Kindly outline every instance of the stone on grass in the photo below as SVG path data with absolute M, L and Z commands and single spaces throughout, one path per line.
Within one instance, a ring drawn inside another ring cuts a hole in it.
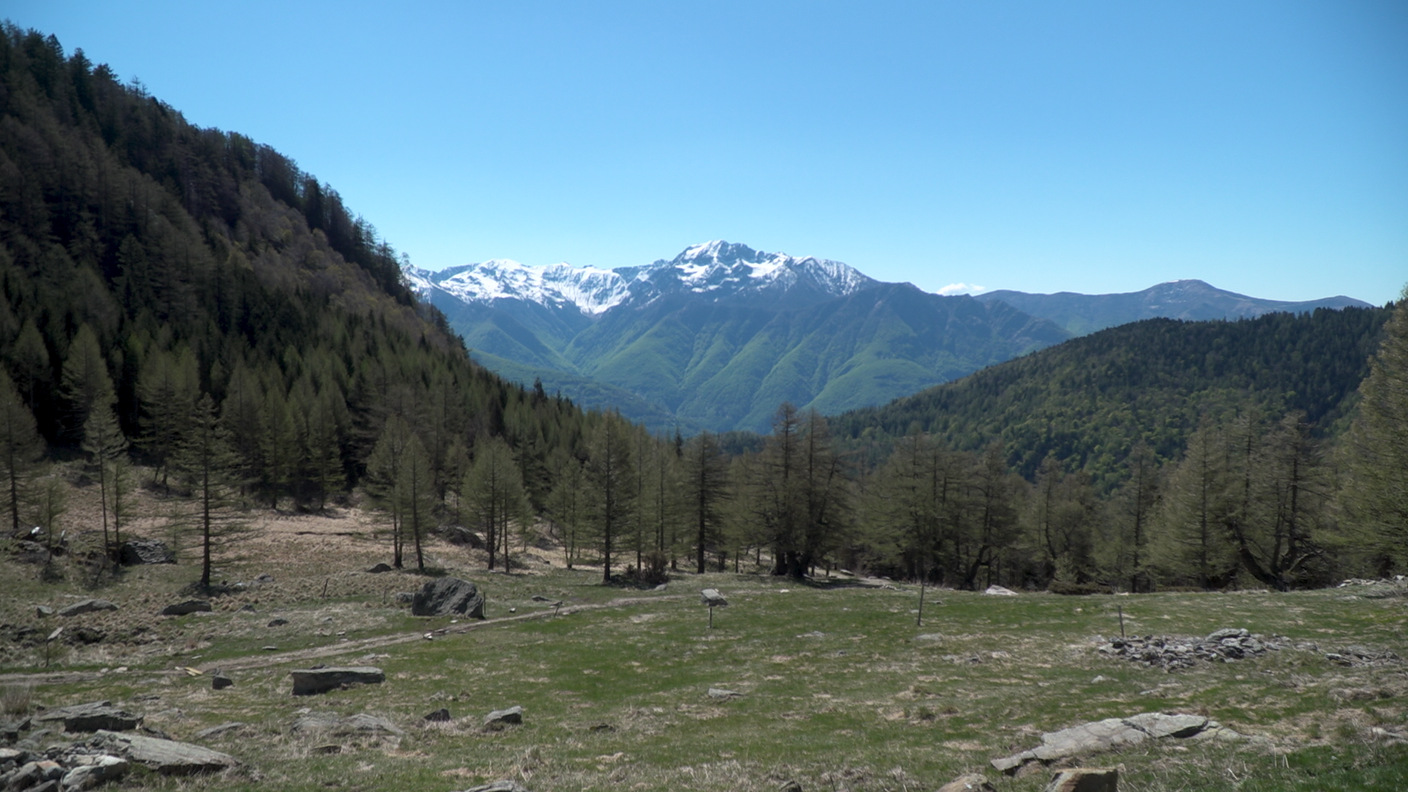
M 220 725 L 207 728 L 198 732 L 193 736 L 197 739 L 208 739 L 222 735 L 228 732 L 243 728 L 246 724 L 242 722 L 228 722 Z
M 1042 745 L 1010 756 L 991 760 L 993 767 L 1007 774 L 1016 774 L 1026 763 L 1037 762 L 1049 765 L 1059 760 L 1136 745 L 1152 739 L 1183 739 L 1196 736 L 1209 726 L 1210 720 L 1201 716 L 1142 713 L 1126 718 L 1113 718 L 1082 724 L 1042 735 Z
M 82 600 L 59 610 L 58 615 L 66 617 L 101 611 L 116 611 L 120 606 L 108 600 L 91 598 Z
M 55 612 L 53 608 L 48 606 L 41 605 L 36 607 L 36 616 L 39 618 L 43 618 L 54 615 Z
M 217 673 L 212 676 L 212 690 L 220 690 L 234 686 L 233 680 L 227 676 L 221 673 Z
M 290 672 L 293 679 L 293 695 L 313 695 L 356 684 L 379 684 L 385 680 L 385 676 L 381 669 L 374 667 L 334 667 L 297 670 Z
M 994 787 L 980 774 L 967 774 L 959 777 L 939 788 L 938 792 L 994 792 Z
M 168 616 L 182 616 L 198 612 L 210 612 L 213 610 L 211 602 L 207 600 L 188 600 L 183 602 L 167 606 L 161 611 L 159 615 Z
M 90 732 L 102 730 L 120 731 L 138 728 L 144 716 L 132 714 L 113 706 L 110 701 L 101 701 L 49 710 L 36 717 L 39 722 L 63 721 L 65 731 L 74 732 Z
M 203 747 L 171 740 L 132 734 L 123 734 L 100 730 L 97 735 L 107 747 L 130 761 L 140 763 L 162 775 L 187 775 L 222 771 L 239 764 L 232 756 Z
M 306 712 L 295 721 L 292 727 L 293 732 L 301 734 L 309 733 L 339 735 L 368 734 L 390 734 L 403 737 L 406 732 L 385 719 L 364 713 L 360 713 L 345 717 L 333 712 Z
M 529 790 L 516 782 L 508 779 L 503 779 L 484 785 L 476 786 L 462 792 L 529 792 Z
M 160 541 L 137 539 L 124 542 L 120 548 L 119 555 L 120 563 L 129 566 L 149 564 L 174 564 L 176 560 L 174 554 L 166 544 Z
M 447 722 L 453 720 L 447 708 L 440 708 L 424 716 L 424 721 L 435 722 Z
M 727 700 L 739 697 L 741 695 L 739 692 L 722 688 L 710 687 L 707 692 L 708 697 L 712 699 Z
M 485 601 L 483 596 L 472 582 L 450 577 L 445 577 L 428 582 L 414 596 L 411 604 L 412 614 L 416 616 L 442 616 L 456 614 L 462 614 L 475 618 L 483 619 Z
M 515 705 L 506 709 L 493 711 L 486 716 L 483 722 L 484 728 L 492 730 L 501 728 L 505 725 L 522 723 L 522 706 Z
M 1043 792 L 1118 792 L 1118 783 L 1119 773 L 1117 768 L 1073 768 L 1058 771 Z
M 129 771 L 130 766 L 127 760 L 116 756 L 100 755 L 83 758 L 84 763 L 67 771 L 60 780 L 60 788 L 66 792 L 70 790 L 86 790 L 122 777 Z
M 277 627 L 289 624 L 289 622 L 286 618 L 276 617 L 268 622 L 266 626 L 269 627 Z
M 389 565 L 383 562 L 379 562 L 366 570 L 367 573 L 374 574 L 379 574 L 392 571 L 393 568 Z
M 1016 592 L 1001 586 L 991 585 L 982 594 L 994 596 L 1018 596 Z

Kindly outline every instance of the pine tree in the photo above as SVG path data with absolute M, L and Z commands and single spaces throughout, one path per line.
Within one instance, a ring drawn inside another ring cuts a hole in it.
M 1342 497 L 1352 522 L 1371 538 L 1381 557 L 1408 567 L 1408 287 L 1385 327 L 1380 348 L 1371 362 L 1371 373 L 1359 388 L 1360 400 L 1347 444 L 1348 478 Z M 1381 571 L 1386 573 L 1388 564 L 1381 564 Z
M 111 404 L 93 407 L 83 428 L 83 450 L 90 454 L 98 472 L 105 553 L 116 563 L 121 546 L 120 527 L 117 516 L 120 512 L 119 505 L 126 493 L 118 488 L 117 466 L 125 465 L 125 455 L 130 443 L 122 432 Z M 112 532 L 109 539 L 109 513 L 113 516 L 111 524 Z
M 199 585 L 203 588 L 210 588 L 213 552 L 216 547 L 232 540 L 238 529 L 234 522 L 238 484 L 236 476 L 240 463 L 229 445 L 229 439 L 219 420 L 214 401 L 208 394 L 201 394 L 186 424 L 188 428 L 178 444 L 173 460 L 173 465 L 189 488 L 192 511 L 188 518 L 189 524 L 198 534 L 202 553 L 202 569 Z
M 3 479 L 3 506 L 9 514 L 13 535 L 21 535 L 20 513 L 27 485 L 44 450 L 44 445 L 37 430 L 34 416 L 21 399 L 7 372 L 0 368 L 0 475 Z

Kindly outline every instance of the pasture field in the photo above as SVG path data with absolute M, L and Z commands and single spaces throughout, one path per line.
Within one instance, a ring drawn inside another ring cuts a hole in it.
M 1033 592 L 1010 597 L 931 589 L 918 626 L 919 589 L 909 584 L 842 578 L 803 583 L 756 574 L 677 574 L 663 591 L 601 587 L 599 569 L 568 570 L 541 560 L 519 574 L 485 573 L 473 553 L 443 544 L 432 548 L 437 571 L 475 581 L 487 595 L 489 621 L 412 617 L 393 593 L 417 589 L 427 578 L 407 573 L 369 574 L 363 570 L 386 553 L 368 529 L 335 530 L 265 532 L 259 561 L 230 562 L 220 570 L 227 581 L 250 581 L 263 571 L 274 580 L 217 598 L 214 613 L 156 617 L 195 575 L 189 566 L 139 567 L 95 589 L 75 572 L 56 582 L 42 582 L 34 568 L 4 561 L 0 621 L 10 629 L 90 626 L 106 636 L 93 644 L 57 642 L 46 670 L 40 643 L 8 642 L 0 682 L 46 708 L 106 699 L 145 716 L 149 727 L 235 755 L 243 766 L 222 776 L 175 779 L 134 772 L 122 789 L 459 790 L 507 777 L 532 790 L 775 790 L 792 781 L 805 790 L 933 790 L 965 772 L 983 772 L 998 790 L 1041 790 L 1050 771 L 1003 777 L 988 762 L 1039 744 L 1041 732 L 1147 711 L 1209 716 L 1246 739 L 1157 741 L 1083 759 L 1088 766 L 1122 765 L 1122 790 L 1408 790 L 1408 661 L 1408 597 L 1400 586 L 1361 586 L 1282 594 L 1261 591 L 1069 597 Z M 1129 635 L 1202 636 L 1227 626 L 1283 639 L 1284 648 L 1251 658 L 1168 672 L 1100 654 L 1098 646 L 1120 633 L 1120 613 Z M 380 666 L 387 681 L 308 697 L 292 697 L 289 670 L 316 664 Z M 383 717 L 405 734 L 298 733 L 291 725 L 307 711 Z M 35 616 L 35 605 L 61 606 L 84 595 L 108 598 L 122 610 L 65 619 Z M 487 712 L 521 705 L 524 723 L 489 732 L 480 725 Z M 731 603 L 715 612 L 712 630 L 698 591 L 718 587 Z M 1345 666 L 1325 655 L 1358 646 L 1379 659 Z M 209 673 L 220 668 L 235 681 L 230 689 L 212 691 Z M 234 720 L 246 725 L 203 740 L 195 733 Z M 422 716 L 443 706 L 455 720 L 429 723 Z

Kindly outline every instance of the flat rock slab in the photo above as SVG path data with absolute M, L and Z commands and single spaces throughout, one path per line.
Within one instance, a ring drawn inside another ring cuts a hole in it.
M 1072 768 L 1056 773 L 1043 792 L 1118 792 L 1119 772 L 1117 768 Z
M 97 735 L 109 749 L 133 762 L 140 763 L 163 775 L 188 775 L 223 771 L 237 765 L 238 761 L 230 755 L 195 745 L 140 735 L 100 731 Z
M 113 706 L 110 701 L 102 701 L 60 708 L 43 713 L 35 718 L 41 722 L 63 722 L 65 731 L 74 732 L 92 732 L 101 730 L 120 731 L 137 728 L 143 720 L 143 715 L 135 715 Z
M 472 582 L 450 577 L 445 577 L 428 582 L 412 597 L 411 606 L 412 614 L 416 616 L 438 616 L 461 614 L 474 618 L 483 619 L 485 600 L 482 594 Z
M 516 782 L 508 779 L 504 779 L 487 784 L 474 787 L 462 792 L 529 792 L 529 790 Z
M 123 777 L 130 769 L 129 761 L 115 756 L 101 755 L 83 758 L 85 763 L 68 770 L 61 779 L 59 787 L 63 790 L 86 790 Z
M 182 616 L 198 612 L 210 612 L 213 610 L 211 602 L 204 600 L 188 600 L 181 603 L 173 604 L 168 606 L 161 611 L 159 615 L 168 616 Z
M 311 733 L 341 735 L 364 734 L 390 734 L 404 737 L 404 731 L 386 719 L 364 713 L 360 713 L 345 717 L 332 712 L 309 712 L 299 717 L 292 726 L 292 732 L 303 734 Z
M 1117 749 L 1155 739 L 1175 738 L 1181 739 L 1195 736 L 1208 727 L 1210 722 L 1206 717 L 1190 715 L 1173 715 L 1162 713 L 1142 713 L 1126 718 L 1112 718 L 1071 727 L 1042 735 L 1042 745 L 1010 756 L 991 760 L 993 766 L 1004 773 L 1014 774 L 1026 763 L 1036 761 L 1047 764 L 1071 757 Z
M 114 611 L 119 609 L 118 605 L 110 601 L 102 599 L 85 599 L 56 611 L 58 615 L 66 617 L 101 611 Z
M 385 680 L 385 675 L 381 669 L 374 667 L 328 667 L 330 668 L 297 670 L 290 672 L 293 679 L 293 695 L 314 695 L 356 684 L 379 684 Z
M 523 719 L 522 716 L 522 707 L 516 705 L 506 709 L 493 711 L 486 716 L 483 722 L 483 726 L 489 729 L 500 728 L 504 725 L 509 724 L 521 724 Z

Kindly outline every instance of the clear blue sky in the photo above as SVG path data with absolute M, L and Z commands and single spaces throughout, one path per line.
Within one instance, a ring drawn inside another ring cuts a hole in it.
M 1031 291 L 1121 292 L 1187 277 L 1258 297 L 1295 300 L 1345 294 L 1378 304 L 1395 298 L 1408 279 L 1408 3 L 1396 0 L 1166 2 L 700 2 L 146 2 L 7 0 L 0 14 L 21 27 L 40 29 L 127 79 L 135 77 L 195 124 L 242 132 L 283 152 L 333 188 L 415 264 L 431 269 L 495 258 L 608 267 L 644 264 L 710 238 L 742 242 L 759 249 L 840 259 L 882 280 L 907 280 L 932 292 L 956 283 Z

